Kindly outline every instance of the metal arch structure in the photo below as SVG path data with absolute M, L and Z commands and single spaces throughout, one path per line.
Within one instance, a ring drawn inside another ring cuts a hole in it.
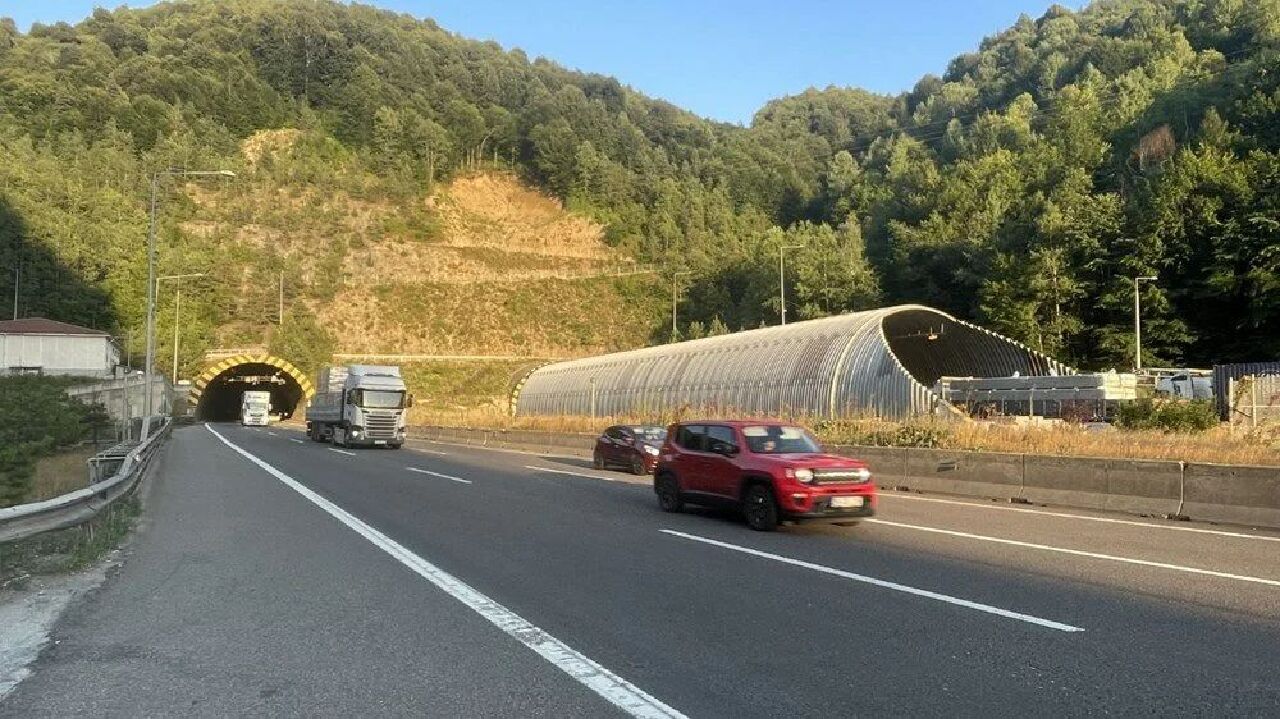
M 795 414 L 821 417 L 874 416 L 895 419 L 953 411 L 952 406 L 932 391 L 933 385 L 943 376 L 987 377 L 1074 374 L 1075 370 L 1018 342 L 924 305 L 904 305 L 551 364 L 536 369 L 517 387 L 511 409 L 521 415 L 619 416 L 657 413 L 678 409 L 756 414 Z
M 265 354 L 240 354 L 225 358 L 208 367 L 193 380 L 190 395 L 190 402 L 193 406 L 198 404 L 206 388 L 212 381 L 225 372 L 237 366 L 249 364 L 263 364 L 282 370 L 297 382 L 303 393 L 303 398 L 309 400 L 315 393 L 315 387 L 305 374 L 288 361 L 278 357 Z

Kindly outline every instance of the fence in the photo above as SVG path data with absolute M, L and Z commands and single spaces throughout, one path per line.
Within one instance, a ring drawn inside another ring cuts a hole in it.
M 1280 375 L 1257 375 L 1229 379 L 1229 391 L 1228 396 L 1230 404 L 1229 417 L 1233 428 L 1240 428 L 1247 431 L 1269 424 L 1280 424 Z

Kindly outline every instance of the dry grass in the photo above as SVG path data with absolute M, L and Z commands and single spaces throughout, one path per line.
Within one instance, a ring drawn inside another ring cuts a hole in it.
M 73 448 L 49 457 L 39 459 L 36 463 L 35 472 L 31 487 L 24 501 L 31 502 L 53 498 L 88 486 L 87 460 L 99 450 L 91 445 Z
M 565 211 L 558 200 L 522 185 L 514 176 L 503 173 L 483 173 L 455 179 L 435 202 L 445 230 L 445 243 L 457 247 L 488 247 L 511 251 L 523 251 L 563 257 L 600 260 L 607 259 L 611 253 L 603 241 L 603 226 L 588 219 Z
M 1013 426 L 976 422 L 925 422 L 908 424 L 868 419 L 832 421 L 789 418 L 814 428 L 821 441 L 831 444 L 934 447 L 961 450 L 1087 457 L 1164 460 L 1210 463 L 1280 466 L 1280 444 L 1259 437 L 1234 434 L 1226 426 L 1198 434 L 1177 434 L 1154 431 L 1092 430 L 1076 425 Z M 611 424 L 664 424 L 683 418 L 716 416 L 688 410 L 663 416 L 591 417 L 509 417 L 500 407 L 492 406 L 461 410 L 417 408 L 414 423 L 492 429 L 522 429 L 561 432 L 594 433 Z

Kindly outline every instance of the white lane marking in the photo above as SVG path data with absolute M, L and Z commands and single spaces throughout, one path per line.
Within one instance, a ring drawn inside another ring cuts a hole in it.
M 299 444 L 304 444 L 306 443 L 302 440 L 292 438 L 291 437 L 289 441 Z
M 809 562 L 795 559 L 751 548 L 707 538 L 674 530 L 664 529 L 663 533 L 771 560 L 884 588 L 930 599 L 1065 632 L 1084 632 L 1083 628 L 956 597 Z
M 269 431 L 268 429 L 267 433 L 268 435 L 273 436 L 277 436 L 277 433 L 273 431 Z
M 355 453 L 350 451 L 330 447 L 329 450 L 330 451 L 350 456 L 355 456 Z
M 226 445 L 289 487 L 413 571 L 478 614 L 482 617 L 574 679 L 631 716 L 647 719 L 685 719 L 685 715 L 637 687 L 477 590 L 414 553 L 371 526 L 254 455 L 234 444 L 207 424 L 205 428 Z
M 1276 580 L 1204 569 L 1180 565 L 1092 552 L 995 537 L 939 528 L 901 523 L 875 518 L 871 518 L 864 521 L 881 525 L 947 535 L 963 538 L 1098 559 L 1152 567 L 1188 573 L 1280 587 L 1280 580 Z
M 413 467 L 406 467 L 407 470 L 412 472 L 424 474 L 465 484 L 471 484 L 473 481 L 453 476 Z
M 612 482 L 625 482 L 616 478 L 584 473 L 555 469 L 542 467 L 531 465 L 525 465 L 525 468 L 543 472 L 555 473 L 566 475 L 600 480 Z
M 1105 517 L 1099 517 L 1052 511 L 962 501 L 885 492 L 880 492 L 881 497 L 938 503 L 1004 511 L 1009 511 L 1099 522 L 1170 530 L 1276 542 L 1280 542 L 1280 536 L 1268 536 L 1229 531 L 1189 527 Z
M 424 453 L 443 456 L 448 456 L 449 453 L 442 451 L 438 450 L 426 449 L 419 449 L 418 452 Z

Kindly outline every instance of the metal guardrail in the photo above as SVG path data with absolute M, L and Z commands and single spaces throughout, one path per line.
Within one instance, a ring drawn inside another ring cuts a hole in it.
M 165 417 L 162 427 L 150 437 L 146 443 L 135 447 L 126 454 L 117 471 L 108 478 L 82 489 L 47 500 L 0 509 L 0 543 L 16 541 L 49 531 L 75 526 L 91 519 L 117 500 L 131 493 L 147 467 L 156 450 L 167 437 L 172 427 L 172 421 Z

